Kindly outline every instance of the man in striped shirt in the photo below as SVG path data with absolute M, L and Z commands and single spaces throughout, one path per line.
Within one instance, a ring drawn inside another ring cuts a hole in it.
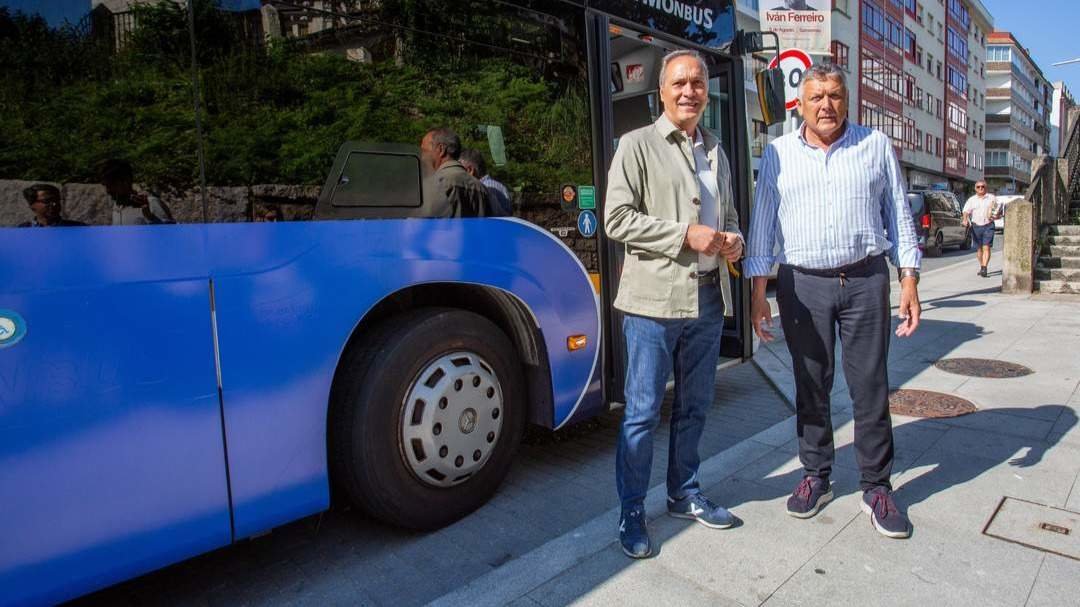
M 786 504 L 788 513 L 799 518 L 812 518 L 832 497 L 829 479 L 835 454 L 829 403 L 834 371 L 835 335 L 839 327 L 845 375 L 853 403 L 856 458 L 861 471 L 862 505 L 877 530 L 888 537 L 903 538 L 910 536 L 911 523 L 893 502 L 890 479 L 893 457 L 893 434 L 888 402 L 887 354 L 891 328 L 890 281 L 885 255 L 900 269 L 901 297 L 897 337 L 910 336 L 918 327 L 920 312 L 917 288 L 920 257 L 898 161 L 887 135 L 847 121 L 847 89 L 843 71 L 833 64 L 813 66 L 803 74 L 798 109 L 805 122 L 802 128 L 770 143 L 761 159 L 744 270 L 753 279 L 751 316 L 756 334 L 765 341 L 771 341 L 771 311 L 766 298 L 766 278 L 774 262 L 778 262 L 777 301 L 795 376 L 799 452 L 805 475 Z

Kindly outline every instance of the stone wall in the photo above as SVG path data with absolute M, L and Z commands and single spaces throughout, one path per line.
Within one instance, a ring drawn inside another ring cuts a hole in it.
M 244 222 L 267 207 L 279 207 L 287 221 L 311 220 L 321 187 L 268 184 L 236 187 L 210 187 L 206 190 L 209 222 Z M 576 230 L 578 211 L 563 211 L 556 203 L 516 210 L 516 215 L 551 231 L 576 254 L 589 272 L 599 272 L 597 238 L 585 238 Z M 71 183 L 64 184 L 52 183 L 61 189 L 65 217 L 91 225 L 109 225 L 111 221 L 111 204 L 102 185 Z M 0 180 L 0 227 L 18 225 L 31 219 L 32 215 L 21 191 L 34 183 L 49 183 L 14 180 Z M 174 193 L 164 192 L 156 193 L 169 208 L 178 223 L 202 223 L 203 219 L 201 195 L 198 189 Z
M 268 206 L 280 207 L 286 220 L 311 220 L 320 190 L 320 186 L 257 185 L 234 187 L 207 187 L 207 214 L 210 222 L 248 222 L 254 213 Z M 92 225 L 107 225 L 111 223 L 111 204 L 103 186 L 97 184 L 51 183 L 61 189 L 65 217 Z M 15 180 L 0 180 L 0 226 L 13 226 L 32 219 L 32 214 L 22 194 L 23 189 L 35 183 L 50 183 Z M 181 192 L 154 192 L 169 208 L 178 223 L 199 223 L 204 222 L 200 189 Z

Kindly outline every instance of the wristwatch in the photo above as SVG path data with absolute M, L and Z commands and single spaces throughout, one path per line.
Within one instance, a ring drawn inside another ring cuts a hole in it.
M 918 269 L 912 268 L 900 268 L 898 271 L 898 281 L 901 281 L 905 278 L 910 277 L 914 277 L 916 286 L 919 283 L 920 273 Z

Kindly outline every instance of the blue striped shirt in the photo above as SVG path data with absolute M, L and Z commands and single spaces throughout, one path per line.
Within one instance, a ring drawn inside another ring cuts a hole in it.
M 835 268 L 856 262 L 868 256 L 886 253 L 896 267 L 920 268 L 921 258 L 914 226 L 905 196 L 906 186 L 889 138 L 882 133 L 847 121 L 844 135 L 826 152 L 806 142 L 802 129 L 778 138 L 768 145 L 762 157 L 752 211 L 747 256 L 743 264 L 747 276 L 768 276 L 774 262 L 813 269 Z

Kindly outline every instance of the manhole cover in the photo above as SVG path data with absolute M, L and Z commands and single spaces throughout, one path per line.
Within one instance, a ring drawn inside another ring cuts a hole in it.
M 1080 513 L 1070 511 L 1005 496 L 983 530 L 984 535 L 1073 559 L 1080 560 Z
M 890 411 L 895 414 L 912 417 L 942 418 L 959 416 L 975 412 L 977 409 L 974 404 L 967 400 L 953 395 L 931 391 L 911 389 L 899 389 L 890 393 L 889 397 Z
M 952 373 L 967 376 L 983 378 L 1012 378 L 1025 376 L 1034 373 L 1031 369 L 1025 366 L 1009 362 L 990 359 L 964 358 L 950 358 L 937 360 L 934 364 L 938 369 Z

